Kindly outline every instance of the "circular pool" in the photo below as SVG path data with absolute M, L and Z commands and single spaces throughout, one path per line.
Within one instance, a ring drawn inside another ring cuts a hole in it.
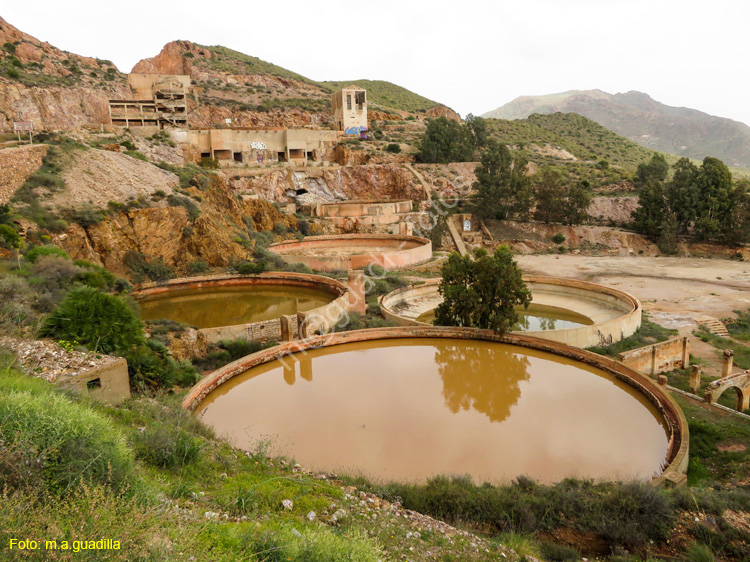
M 528 308 L 518 307 L 519 322 L 512 330 L 584 348 L 600 345 L 608 345 L 631 335 L 637 330 L 641 323 L 642 311 L 640 302 L 630 294 L 607 286 L 569 279 L 534 276 L 523 276 L 524 281 L 532 294 L 532 301 Z M 401 288 L 379 298 L 382 313 L 385 318 L 399 325 L 431 325 L 434 320 L 435 310 L 443 299 L 438 290 L 441 279 L 434 279 L 421 284 Z
M 376 480 L 422 481 L 439 474 L 469 474 L 476 481 L 502 482 L 523 474 L 547 483 L 570 477 L 601 479 L 658 479 L 665 468 L 672 473 L 684 473 L 687 462 L 687 429 L 683 415 L 672 399 L 651 380 L 621 364 L 581 350 L 526 336 L 499 337 L 491 332 L 459 328 L 402 327 L 335 333 L 271 348 L 228 365 L 194 387 L 183 404 L 238 447 L 250 449 L 265 441 L 274 452 L 291 456 L 312 470 L 360 473 Z
M 432 258 L 432 246 L 430 240 L 415 236 L 356 234 L 348 235 L 322 236 L 307 237 L 301 240 L 292 240 L 273 244 L 268 248 L 288 263 L 302 263 L 314 270 L 325 271 L 361 269 L 372 264 L 381 266 L 387 269 L 393 269 L 418 264 Z
M 139 305 L 143 320 L 166 319 L 181 322 L 198 328 L 212 340 L 242 337 L 253 325 L 278 323 L 280 315 L 295 315 L 302 311 L 335 324 L 348 306 L 345 285 L 334 279 L 313 275 L 276 272 L 257 275 L 224 275 L 177 279 L 164 283 L 143 286 L 133 294 Z

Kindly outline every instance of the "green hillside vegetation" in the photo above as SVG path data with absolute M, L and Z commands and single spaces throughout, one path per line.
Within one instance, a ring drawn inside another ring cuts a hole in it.
M 386 81 L 378 80 L 357 80 L 353 81 L 330 81 L 316 82 L 322 87 L 332 93 L 346 86 L 356 85 L 367 90 L 367 102 L 394 109 L 412 112 L 425 111 L 440 104 L 400 86 Z
M 200 46 L 211 52 L 213 56 L 209 59 L 196 58 L 195 66 L 207 66 L 213 69 L 234 74 L 269 75 L 297 80 L 310 84 L 315 84 L 312 80 L 294 72 L 260 59 L 223 46 Z
M 605 159 L 610 165 L 619 166 L 633 173 L 639 164 L 650 159 L 654 152 L 638 145 L 587 118 L 574 113 L 555 113 L 546 115 L 534 114 L 526 119 L 512 120 L 486 119 L 492 135 L 502 143 L 517 146 L 521 146 L 532 143 L 539 144 L 549 144 L 563 148 L 581 160 L 596 162 Z

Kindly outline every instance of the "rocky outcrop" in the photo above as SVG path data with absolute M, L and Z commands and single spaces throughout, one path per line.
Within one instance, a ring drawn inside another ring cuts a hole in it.
M 111 63 L 62 51 L 19 30 L 0 18 L 0 45 L 11 44 L 15 46 L 14 52 L 0 51 L 0 58 L 8 59 L 14 56 L 22 65 L 16 69 L 18 76 L 12 79 L 6 75 L 0 77 L 0 131 L 12 131 L 13 121 L 32 121 L 36 131 L 49 130 L 68 130 L 91 124 L 109 123 L 108 99 L 130 96 L 123 76 Z
M 65 249 L 73 259 L 85 259 L 104 266 L 109 270 L 121 275 L 128 275 L 130 272 L 126 264 L 126 256 L 130 251 L 142 254 L 149 260 L 161 260 L 168 266 L 182 271 L 195 260 L 201 259 L 211 266 L 226 266 L 232 261 L 245 259 L 249 252 L 235 241 L 235 227 L 215 211 L 203 213 L 192 223 L 183 207 L 164 208 L 134 209 L 85 228 L 75 224 L 71 225 L 65 233 L 53 236 L 53 242 Z
M 188 41 L 173 41 L 165 45 L 157 56 L 139 61 L 132 69 L 131 73 L 164 74 L 192 75 L 193 69 L 190 59 L 184 57 L 184 53 L 195 50 L 194 45 Z M 200 56 L 206 56 L 210 57 L 210 52 L 205 49 L 205 53 L 200 53 Z
M 428 109 L 425 113 L 426 117 L 433 118 L 437 118 L 444 117 L 448 119 L 453 120 L 460 121 L 461 119 L 460 115 L 451 109 L 443 105 L 438 105 Z
M 306 203 L 352 199 L 380 199 L 384 198 L 422 200 L 427 199 L 427 193 L 411 172 L 399 165 L 393 164 L 377 165 L 351 166 L 338 169 L 320 169 L 276 170 L 262 175 L 247 177 L 233 177 L 228 181 L 233 190 L 245 196 L 251 196 L 272 201 L 285 201 L 289 196 L 296 197 L 298 201 Z
M 48 145 L 28 145 L 0 150 L 0 204 L 4 204 L 9 201 L 17 189 L 21 187 L 29 176 L 35 172 L 42 164 L 42 160 L 48 149 Z

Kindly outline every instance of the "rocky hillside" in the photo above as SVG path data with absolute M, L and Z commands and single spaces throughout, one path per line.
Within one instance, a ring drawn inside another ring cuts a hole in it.
M 750 167 L 750 128 L 743 123 L 710 115 L 693 109 L 668 106 L 653 99 L 645 93 L 633 91 L 613 95 L 600 90 L 572 91 L 542 96 L 522 96 L 484 115 L 488 117 L 503 119 L 524 119 L 535 113 L 544 114 L 559 112 L 570 112 L 582 115 L 641 145 L 655 150 L 702 160 L 706 156 L 718 157 L 730 166 Z
M 22 32 L 0 18 L 0 132 L 12 131 L 13 121 L 32 121 L 36 130 L 72 129 L 85 125 L 109 122 L 107 100 L 114 97 L 129 97 L 125 78 L 110 61 L 85 57 L 63 51 Z

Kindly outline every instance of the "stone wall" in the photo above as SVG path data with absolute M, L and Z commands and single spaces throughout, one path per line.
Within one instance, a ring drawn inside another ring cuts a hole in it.
M 37 169 L 41 166 L 43 157 L 47 154 L 48 145 L 38 144 L 7 148 L 0 151 L 0 205 L 9 202 L 13 195 Z
M 687 368 L 689 364 L 689 345 L 687 337 L 680 337 L 624 352 L 618 355 L 618 359 L 630 367 L 640 372 L 654 376 L 660 373 L 672 371 L 677 368 Z

